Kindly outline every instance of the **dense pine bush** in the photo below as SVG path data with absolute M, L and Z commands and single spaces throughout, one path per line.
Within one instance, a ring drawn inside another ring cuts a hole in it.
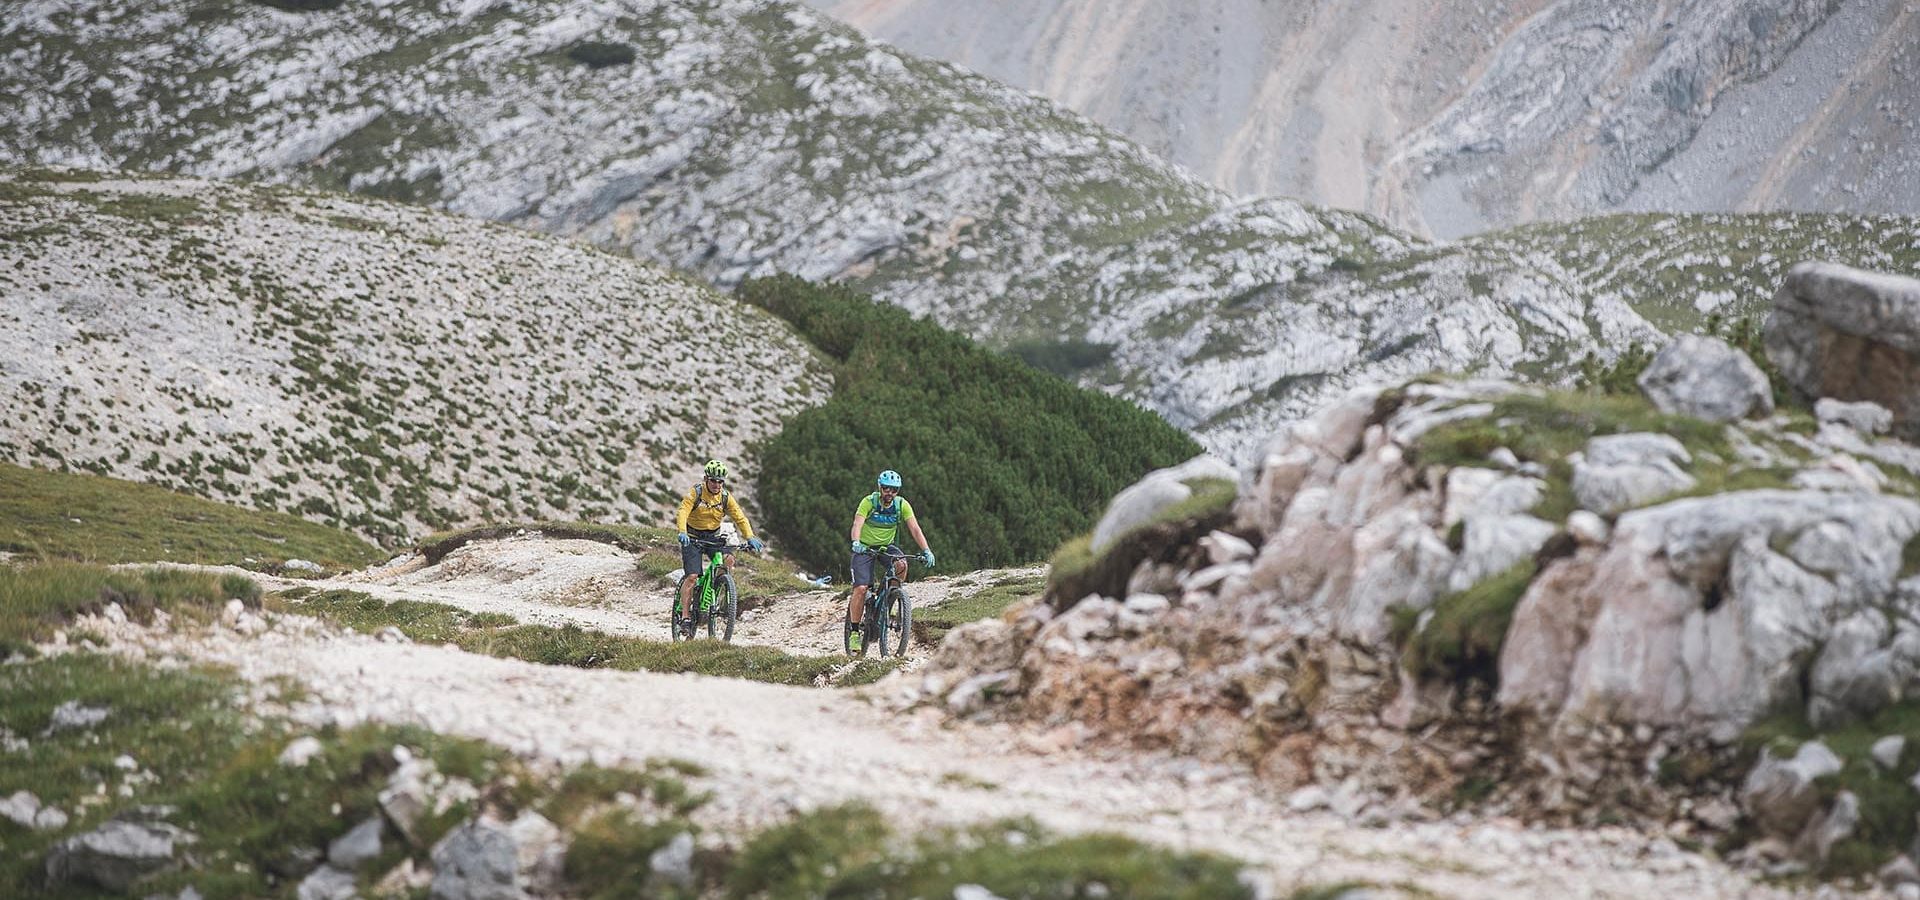
M 784 550 L 815 567 L 843 573 L 853 512 L 881 469 L 896 469 L 944 571 L 1042 561 L 1067 537 L 1088 530 L 1111 496 L 1146 472 L 1188 459 L 1201 449 L 1188 437 L 1153 414 L 1125 401 L 1080 388 L 844 287 L 783 276 L 747 281 L 737 291 L 743 299 L 782 317 L 836 362 L 834 395 L 826 405 L 800 414 L 762 448 L 762 471 L 757 493 L 769 529 L 782 540 Z
M 637 58 L 633 48 L 625 44 L 605 42 L 590 42 L 575 43 L 566 51 L 569 58 L 590 68 L 597 69 L 618 65 L 630 64 Z

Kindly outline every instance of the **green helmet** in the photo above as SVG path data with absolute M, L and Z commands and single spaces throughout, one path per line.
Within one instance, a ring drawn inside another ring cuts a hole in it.
M 715 458 L 706 462 L 704 469 L 705 477 L 724 480 L 727 476 L 728 472 L 727 466 Z

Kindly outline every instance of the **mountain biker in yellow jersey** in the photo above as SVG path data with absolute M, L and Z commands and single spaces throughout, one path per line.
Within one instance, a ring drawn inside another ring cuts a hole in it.
M 851 562 L 852 588 L 848 617 L 855 627 L 850 638 L 852 651 L 859 652 L 863 637 L 858 627 L 863 617 L 865 597 L 872 577 L 873 556 L 869 555 L 869 549 L 897 548 L 896 541 L 899 525 L 904 523 L 921 549 L 923 562 L 930 568 L 934 565 L 935 558 L 907 499 L 898 495 L 903 482 L 897 471 L 885 470 L 877 477 L 877 490 L 861 501 L 857 508 L 850 533 L 852 554 Z M 894 562 L 896 576 L 904 583 L 908 564 L 904 558 Z
M 750 549 L 758 554 L 765 546 L 756 538 L 744 511 L 725 488 L 728 468 L 716 459 L 705 463 L 703 481 L 695 485 L 680 503 L 676 516 L 677 539 L 681 547 L 683 577 L 680 587 L 680 609 L 692 614 L 690 599 L 702 566 L 702 544 L 722 544 L 718 533 L 723 517 L 730 519 Z M 733 554 L 727 554 L 726 565 L 733 566 Z

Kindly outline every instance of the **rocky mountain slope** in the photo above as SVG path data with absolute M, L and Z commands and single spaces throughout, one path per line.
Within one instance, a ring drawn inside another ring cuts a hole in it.
M 1293 790 L 1297 806 L 1356 809 L 1407 793 L 1531 817 L 1594 824 L 1626 816 L 1771 870 L 1878 876 L 1889 889 L 1920 891 L 1914 843 L 1920 751 L 1920 446 L 1911 389 L 1920 280 L 1815 264 L 1792 269 L 1765 326 L 1766 359 L 1777 381 L 1732 346 L 1686 335 L 1655 354 L 1631 393 L 1559 392 L 1489 380 L 1435 380 L 1364 390 L 1276 434 L 1258 465 L 1237 471 L 1205 458 L 1155 474 L 1117 496 L 1079 553 L 1058 555 L 1044 601 L 952 632 L 916 689 L 961 714 L 1085 728 L 1110 739 L 1246 763 Z M 1239 485 L 1238 500 L 1207 485 Z
M 581 245 L 467 218 L 377 200 L 185 179 L 42 170 L 0 172 L 0 391 L 10 412 L 0 423 L 0 458 L 24 464 L 93 471 L 344 525 L 368 536 L 390 538 L 492 518 L 659 517 L 707 456 L 739 460 L 743 446 L 776 430 L 782 418 L 826 397 L 828 378 L 811 351 L 777 319 L 656 268 Z
M 946 3 L 929 0 L 817 0 L 812 4 L 906 50 L 951 61 L 1048 97 L 1116 129 L 1236 194 L 1279 195 L 1382 215 L 1396 225 L 1447 236 L 1572 215 L 1625 210 L 1691 212 L 1786 210 L 1920 214 L 1920 109 L 1920 15 L 1900 0 L 1717 0 L 1679 5 L 1589 0 L 1316 3 L 1232 0 L 1099 3 L 1088 0 Z
M 1759 302 L 1774 289 L 1762 257 L 1785 264 L 1813 251 L 1852 264 L 1907 271 L 1918 256 L 1912 219 L 1846 219 L 1810 237 L 1793 217 L 1588 223 L 1455 245 L 1430 244 L 1362 216 L 1276 199 L 1238 203 L 1118 136 L 1028 94 L 876 44 L 804 7 L 768 0 L 540 4 L 503 2 L 351 5 L 311 12 L 205 2 L 138 10 L 105 3 L 0 4 L 0 90 L 25 99 L 0 113 L 0 161 L 84 162 L 299 183 L 394 196 L 569 235 L 678 267 L 721 285 L 776 270 L 847 279 L 879 297 L 1143 403 L 1224 455 L 1245 459 L 1277 424 L 1304 414 L 1351 386 L 1439 370 L 1563 377 L 1574 360 L 1659 336 L 1657 328 L 1696 320 L 1702 305 Z M 167 66 L 125 66 L 143 58 L 167 58 Z

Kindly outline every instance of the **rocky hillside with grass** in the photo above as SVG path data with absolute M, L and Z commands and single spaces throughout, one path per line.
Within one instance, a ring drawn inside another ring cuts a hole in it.
M 785 0 L 588 3 L 225 4 L 200 2 L 137 10 L 99 2 L 48 6 L 15 2 L 0 9 L 0 89 L 25 100 L 0 114 L 0 162 L 108 165 L 301 184 L 398 198 L 575 237 L 692 273 L 723 287 L 776 271 L 836 279 L 1089 385 L 1136 400 L 1229 458 L 1251 459 L 1266 434 L 1354 387 L 1439 370 L 1564 379 L 1585 356 L 1657 339 L 1669 320 L 1716 304 L 1761 302 L 1777 283 L 1747 259 L 1799 260 L 1814 249 L 1835 261 L 1902 271 L 1913 265 L 1917 231 L 1911 219 L 1845 217 L 1814 242 L 1795 217 L 1658 218 L 1621 230 L 1606 221 L 1455 245 L 1429 243 L 1364 216 L 1282 200 L 1237 201 L 1121 137 L 1032 95 L 867 40 L 851 29 Z M 1677 270 L 1679 276 L 1643 290 L 1622 288 Z M 1670 233 L 1706 235 L 1681 252 Z M 142 58 L 167 58 L 168 66 L 126 66 Z
M 1365 2 L 1334 5 L 1236 0 L 1110 4 L 1081 0 L 951 3 L 934 0 L 816 0 L 811 4 L 905 50 L 953 62 L 1061 102 L 1239 195 L 1283 195 L 1377 214 L 1402 227 L 1450 236 L 1545 219 L 1613 211 L 1715 212 L 1778 209 L 1915 215 L 1920 188 L 1919 126 L 1910 99 L 1920 87 L 1920 15 L 1898 0 L 1835 3 L 1792 0 L 1726 0 L 1685 6 L 1569 0 L 1554 2 Z
M 1295 809 L 1328 808 L 1357 821 L 1411 793 L 1433 804 L 1592 825 L 1631 820 L 1775 874 L 1802 871 L 1920 885 L 1913 855 L 1920 779 L 1920 430 L 1909 384 L 1920 342 L 1920 281 L 1821 264 L 1793 268 L 1770 311 L 1758 360 L 1721 341 L 1687 335 L 1639 362 L 1617 391 L 1556 392 L 1499 381 L 1430 380 L 1361 392 L 1277 434 L 1259 464 L 1239 471 L 1205 458 L 1152 476 L 1117 496 L 1096 529 L 1055 556 L 1046 597 L 994 620 L 955 629 L 917 691 L 952 712 L 1088 729 L 1105 740 L 1248 764 L 1291 793 Z
M 385 541 L 476 521 L 545 518 L 658 520 L 709 456 L 742 462 L 743 447 L 776 431 L 782 419 L 825 398 L 828 376 L 811 351 L 779 320 L 657 268 L 577 244 L 477 220 L 377 200 L 198 180 L 61 170 L 0 171 L 0 320 L 0 389 L 10 413 L 0 423 L 0 460 L 137 480 L 261 509 L 290 512 Z

